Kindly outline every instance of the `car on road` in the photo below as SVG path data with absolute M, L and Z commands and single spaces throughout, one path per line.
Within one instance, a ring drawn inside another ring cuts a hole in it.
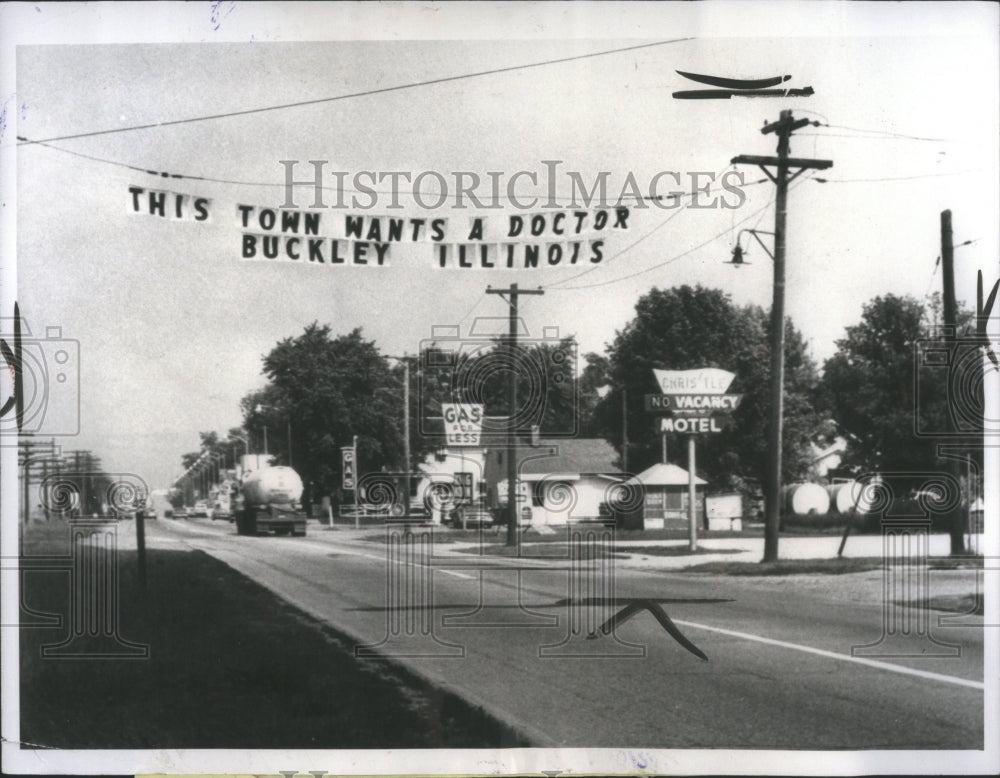
M 195 502 L 192 512 L 192 517 L 211 518 L 212 514 L 211 509 L 206 501 L 200 500 Z
M 181 506 L 173 508 L 172 516 L 176 519 L 188 518 L 189 514 L 188 510 L 186 506 Z
M 452 527 L 456 529 L 480 527 L 492 527 L 496 523 L 494 514 L 487 509 L 474 506 L 463 505 L 452 509 L 449 513 L 449 522 Z

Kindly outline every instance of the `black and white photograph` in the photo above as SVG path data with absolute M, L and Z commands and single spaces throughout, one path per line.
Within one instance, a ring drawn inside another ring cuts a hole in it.
M 1000 770 L 1000 228 L 1000 8 L 992 3 L 684 2 L 213 2 L 13 3 L 0 7 L 0 534 L 2 546 L 2 770 L 8 774 L 164 775 L 995 774 Z

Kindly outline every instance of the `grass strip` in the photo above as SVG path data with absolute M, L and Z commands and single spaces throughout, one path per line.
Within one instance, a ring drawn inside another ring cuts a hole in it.
M 148 592 L 144 597 L 138 587 L 135 552 L 119 552 L 120 598 L 119 634 L 128 641 L 150 645 L 149 659 L 66 659 L 41 657 L 42 645 L 60 643 L 69 632 L 68 620 L 59 628 L 21 628 L 21 740 L 26 744 L 62 749 L 235 748 L 456 748 L 521 747 L 529 744 L 481 710 L 438 689 L 387 661 L 355 659 L 352 640 L 306 615 L 262 587 L 201 551 L 152 549 L 147 552 Z M 33 611 L 68 614 L 70 576 L 64 571 L 24 572 L 24 604 Z M 67 554 L 66 532 L 48 528 L 36 538 L 25 538 L 24 554 Z

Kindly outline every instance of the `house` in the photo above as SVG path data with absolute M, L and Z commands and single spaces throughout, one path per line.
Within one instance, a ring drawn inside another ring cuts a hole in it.
M 515 450 L 520 499 L 523 503 L 522 516 L 533 525 L 564 524 L 601 518 L 606 512 L 600 507 L 612 497 L 609 489 L 621 480 L 620 471 L 614 464 L 618 454 L 606 440 L 594 438 L 560 439 L 542 439 L 536 436 L 529 442 L 520 442 Z M 485 477 L 492 507 L 502 509 L 507 505 L 507 448 L 502 446 L 487 449 L 485 465 Z
M 645 493 L 643 507 L 643 529 L 684 529 L 688 527 L 688 500 L 689 472 L 675 464 L 654 464 L 633 478 L 643 486 Z M 696 501 L 695 506 L 697 526 L 703 526 L 705 511 L 705 480 L 695 476 Z

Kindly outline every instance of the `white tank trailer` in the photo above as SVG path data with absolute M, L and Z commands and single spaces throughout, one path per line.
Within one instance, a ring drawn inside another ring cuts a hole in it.
M 300 502 L 303 490 L 302 480 L 293 468 L 285 466 L 270 466 L 248 473 L 241 483 L 236 512 L 237 533 L 241 535 L 254 535 L 261 531 L 304 536 L 306 532 L 306 517 Z

